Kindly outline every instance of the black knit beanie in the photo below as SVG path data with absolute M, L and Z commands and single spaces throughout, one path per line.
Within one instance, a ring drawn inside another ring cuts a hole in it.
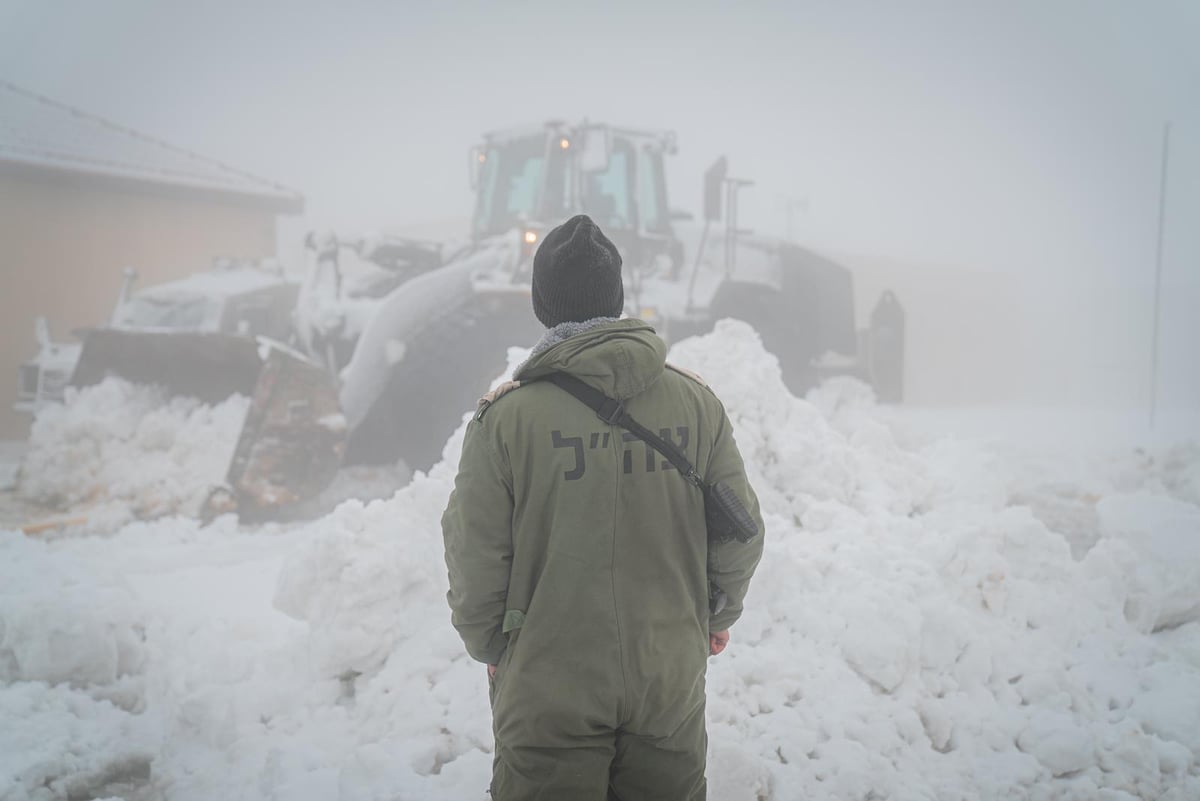
M 568 321 L 582 322 L 597 317 L 619 317 L 623 309 L 622 258 L 614 245 L 587 215 L 577 215 L 547 233 L 533 257 L 532 302 L 534 314 L 547 329 Z

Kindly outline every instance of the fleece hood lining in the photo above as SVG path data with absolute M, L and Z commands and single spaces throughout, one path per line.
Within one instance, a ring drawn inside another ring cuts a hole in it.
M 601 326 L 618 321 L 619 318 L 602 316 L 589 319 L 581 322 L 573 321 L 566 321 L 546 330 L 532 349 L 529 357 L 516 368 L 513 374 L 515 378 L 535 357 L 574 336 L 585 333 Z
M 565 323 L 548 330 L 535 346 L 530 356 L 514 373 L 514 379 L 520 381 L 535 380 L 557 369 L 573 374 L 611 397 L 621 400 L 637 395 L 657 381 L 664 369 L 665 345 L 645 321 L 635 318 L 598 317 L 582 322 Z

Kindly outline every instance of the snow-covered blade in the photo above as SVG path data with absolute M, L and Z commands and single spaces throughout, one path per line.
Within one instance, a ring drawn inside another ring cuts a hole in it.
M 253 338 L 216 333 L 172 332 L 150 332 L 113 329 L 97 329 L 88 333 L 71 381 L 73 387 L 93 386 L 112 374 L 134 383 L 161 386 L 170 394 L 194 397 L 209 403 L 217 403 L 234 394 L 253 394 L 263 363 L 257 343 Z
M 99 329 L 89 333 L 72 381 L 75 387 L 88 387 L 114 376 L 136 384 L 158 387 L 167 395 L 194 398 L 208 404 L 218 404 L 235 395 L 253 397 L 227 473 L 226 491 L 212 493 L 198 512 L 204 518 L 235 511 L 247 518 L 273 517 L 320 492 L 332 481 L 344 452 L 345 426 L 333 380 L 322 367 L 288 348 L 248 337 L 215 333 L 151 332 Z

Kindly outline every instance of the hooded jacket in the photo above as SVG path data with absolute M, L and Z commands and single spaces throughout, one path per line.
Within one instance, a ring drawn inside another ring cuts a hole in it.
M 467 427 L 457 480 L 443 522 L 452 621 L 473 658 L 499 667 L 492 701 L 498 740 L 530 726 L 544 733 L 563 717 L 593 716 L 598 725 L 633 725 L 648 734 L 669 732 L 702 700 L 709 631 L 727 630 L 740 616 L 746 591 L 762 551 L 762 535 L 748 544 L 733 542 L 709 547 L 705 529 L 703 497 L 660 453 L 619 427 L 604 422 L 588 407 L 553 384 L 535 380 L 555 371 L 567 372 L 623 403 L 632 418 L 680 446 L 707 482 L 725 481 L 737 492 L 763 532 L 757 500 L 748 483 L 724 408 L 712 391 L 693 378 L 665 366 L 665 345 L 649 325 L 631 318 L 601 325 L 536 354 L 516 372 L 520 387 L 483 406 Z M 710 618 L 708 601 L 710 579 L 729 595 L 726 609 Z M 504 715 L 521 708 L 534 714 Z

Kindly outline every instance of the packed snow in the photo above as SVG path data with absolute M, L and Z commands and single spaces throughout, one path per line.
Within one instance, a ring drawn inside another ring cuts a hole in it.
M 676 344 L 670 360 L 703 374 L 726 404 L 767 520 L 766 553 L 728 651 L 709 662 L 709 797 L 717 801 L 812 799 L 1073 799 L 1200 799 L 1200 449 L 1193 442 L 1140 452 L 1092 443 L 1104 460 L 1042 452 L 1036 467 L 985 442 L 930 434 L 905 413 L 876 408 L 866 387 L 849 379 L 831 381 L 802 400 L 786 392 L 777 365 L 749 326 L 726 320 L 710 335 Z M 449 622 L 439 520 L 454 478 L 463 428 L 447 444 L 442 461 L 385 501 L 347 501 L 312 524 L 245 529 L 225 517 L 206 527 L 184 516 L 127 524 L 108 534 L 44 541 L 11 531 L 0 538 L 0 800 L 123 797 L 127 799 L 486 799 L 492 743 L 483 667 L 469 660 Z M 119 486 L 122 472 L 142 470 L 132 414 L 125 445 L 90 442 L 71 458 L 34 445 L 30 481 L 45 482 L 45 494 L 69 493 L 77 481 Z M 136 400 L 133 389 L 109 385 L 115 407 Z M 223 413 L 190 409 L 170 423 L 183 433 L 194 415 Z
M 17 490 L 22 498 L 49 510 L 87 509 L 89 515 L 107 522 L 179 514 L 196 515 L 210 490 L 224 482 L 251 401 L 237 394 L 212 407 L 188 397 L 171 396 L 161 387 L 134 384 L 113 376 L 94 386 L 68 389 L 64 404 L 48 404 L 35 419 Z
M 264 259 L 258 262 L 244 262 L 218 258 L 210 269 L 193 273 L 183 278 L 168 283 L 146 287 L 137 293 L 137 297 L 153 298 L 168 301 L 193 297 L 223 299 L 289 283 L 280 266 L 274 259 Z

